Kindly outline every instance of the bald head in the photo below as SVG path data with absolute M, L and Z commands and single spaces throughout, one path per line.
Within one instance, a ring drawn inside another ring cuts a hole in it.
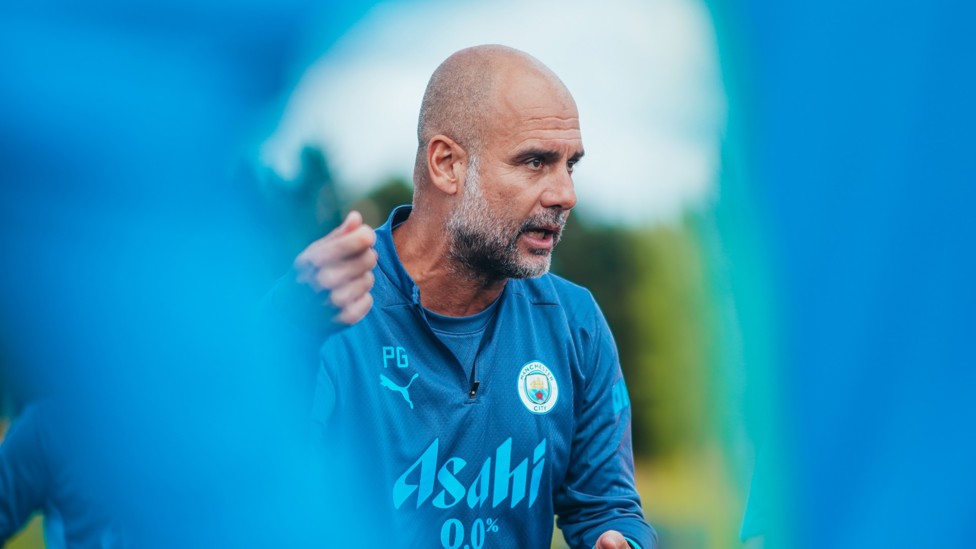
M 501 94 L 512 80 L 518 78 L 543 80 L 569 94 L 562 83 L 552 71 L 535 58 L 519 50 L 499 45 L 482 45 L 463 49 L 451 55 L 432 74 L 423 98 L 418 125 L 418 149 L 415 170 L 415 179 L 419 187 L 427 178 L 427 145 L 435 135 L 444 135 L 455 141 L 470 154 L 477 155 L 493 123 L 493 119 Z

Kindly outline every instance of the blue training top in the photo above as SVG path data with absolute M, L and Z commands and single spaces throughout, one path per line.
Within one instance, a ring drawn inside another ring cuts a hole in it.
M 312 414 L 325 448 L 338 471 L 333 481 L 356 494 L 341 494 L 377 527 L 366 534 L 370 541 L 396 547 L 439 547 L 454 549 L 550 547 L 554 513 L 566 539 L 573 548 L 590 548 L 605 530 L 619 530 L 634 547 L 655 548 L 657 535 L 644 519 L 633 475 L 629 399 L 619 365 L 616 347 L 604 317 L 588 291 L 555 275 L 509 280 L 496 305 L 471 364 L 463 364 L 432 329 L 416 285 L 398 259 L 391 231 L 410 215 L 410 208 L 402 205 L 377 232 L 374 306 L 362 321 L 329 337 L 322 346 Z

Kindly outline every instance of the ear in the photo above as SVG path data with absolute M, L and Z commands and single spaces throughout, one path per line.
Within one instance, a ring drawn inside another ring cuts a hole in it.
M 462 181 L 467 160 L 467 153 L 461 146 L 447 136 L 437 134 L 428 142 L 427 153 L 427 161 L 430 180 L 434 186 L 446 194 L 453 195 L 457 194 L 460 182 Z

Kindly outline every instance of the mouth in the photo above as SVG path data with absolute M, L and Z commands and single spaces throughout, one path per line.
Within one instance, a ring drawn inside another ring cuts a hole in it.
M 534 225 L 525 228 L 521 233 L 525 238 L 531 248 L 546 250 L 551 250 L 559 239 L 562 227 L 557 225 Z

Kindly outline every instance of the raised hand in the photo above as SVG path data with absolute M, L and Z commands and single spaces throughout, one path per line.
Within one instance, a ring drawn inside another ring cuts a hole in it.
M 351 211 L 341 225 L 322 238 L 312 243 L 296 257 L 294 264 L 298 282 L 308 285 L 316 292 L 325 295 L 325 300 L 339 310 L 334 319 L 338 322 L 351 325 L 365 317 L 374 302 L 370 293 L 374 281 L 372 270 L 377 262 L 377 253 L 373 248 L 376 238 L 375 231 L 364 223 L 360 212 Z

